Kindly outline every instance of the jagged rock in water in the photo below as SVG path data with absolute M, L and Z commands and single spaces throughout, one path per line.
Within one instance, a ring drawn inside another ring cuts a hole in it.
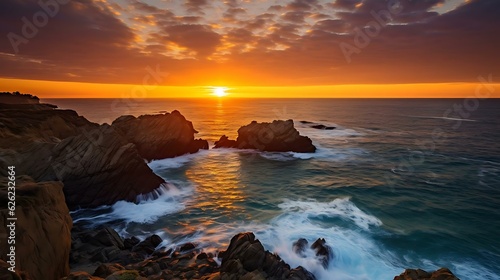
M 401 275 L 394 277 L 394 280 L 459 280 L 449 269 L 445 268 L 441 268 L 433 272 L 429 272 L 419 269 L 406 269 Z
M 232 238 L 228 249 L 220 254 L 222 257 L 222 261 L 220 273 L 222 279 L 311 279 L 315 279 L 314 275 L 301 267 L 291 269 L 289 265 L 282 261 L 280 257 L 265 250 L 260 241 L 256 240 L 253 233 L 240 233 Z
M 137 118 L 130 116 L 122 116 L 113 121 L 112 126 L 118 130 L 128 141 L 136 145 L 140 155 L 144 158 L 148 160 L 168 158 L 174 157 L 189 153 L 194 153 L 202 149 L 209 149 L 207 140 L 195 139 L 194 136 L 197 132 L 193 127 L 192 123 L 176 110 L 170 113 L 155 115 L 144 115 Z
M 17 219 L 15 223 L 16 231 L 16 270 L 26 272 L 34 280 L 58 279 L 69 274 L 69 257 L 71 245 L 71 236 L 72 220 L 65 202 L 63 191 L 63 186 L 61 182 L 41 182 L 37 183 L 27 176 L 18 176 L 16 180 L 16 208 L 15 215 Z M 7 193 L 7 183 L 3 178 L 0 182 L 0 225 L 8 225 L 12 221 L 6 221 L 9 216 Z M 6 261 L 10 246 L 4 238 L 0 244 L 0 251 L 4 253 L 0 257 Z M 1 226 L 0 231 L 0 236 L 10 236 L 6 226 Z
M 326 243 L 325 239 L 321 238 L 318 238 L 311 246 L 311 247 L 315 252 L 321 263 L 325 269 L 328 267 L 330 262 L 333 255 L 333 251 L 332 250 Z
M 237 141 L 235 140 L 230 140 L 226 135 L 222 135 L 219 140 L 214 143 L 215 144 L 214 148 L 237 148 L 238 146 Z
M 306 239 L 302 238 L 299 239 L 299 240 L 293 243 L 293 251 L 298 255 L 302 257 L 306 257 L 305 252 L 307 248 L 308 242 Z
M 317 125 L 312 125 L 311 128 L 313 128 L 321 130 L 334 130 L 336 127 L 321 125 L 323 124 L 319 124 Z
M 311 153 L 316 151 L 316 147 L 312 143 L 311 139 L 305 136 L 301 136 L 295 128 L 292 120 L 283 121 L 281 120 L 276 120 L 271 123 L 258 123 L 254 121 L 248 125 L 241 127 L 238 131 L 238 136 L 236 143 L 223 136 L 216 145 L 216 148 L 227 148 L 254 149 L 271 152 L 287 152 L 289 151 L 303 153 Z

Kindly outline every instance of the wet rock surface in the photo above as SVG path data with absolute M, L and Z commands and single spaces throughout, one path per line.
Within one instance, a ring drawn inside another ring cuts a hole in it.
M 216 143 L 215 148 L 229 148 L 250 149 L 254 149 L 262 151 L 275 152 L 288 152 L 311 153 L 316 151 L 316 147 L 312 144 L 312 140 L 305 136 L 301 136 L 294 126 L 293 120 L 289 120 L 285 121 L 281 120 L 276 120 L 271 123 L 258 123 L 254 121 L 248 125 L 241 127 L 238 131 L 238 136 L 237 140 L 229 140 L 226 136 L 222 136 Z
M 187 121 L 185 117 L 177 111 L 172 111 L 174 112 L 156 115 L 145 115 L 137 117 L 131 116 L 122 116 L 113 121 L 112 126 L 126 138 L 128 142 L 133 143 L 142 157 L 148 160 L 169 158 L 189 153 L 194 153 L 201 149 L 208 149 L 208 141 L 200 139 L 195 139 L 194 136 L 197 132 L 190 121 Z

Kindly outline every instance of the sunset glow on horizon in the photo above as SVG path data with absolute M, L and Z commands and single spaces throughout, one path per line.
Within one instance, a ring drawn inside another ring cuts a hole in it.
M 57 7 L 57 12 L 44 24 L 32 22 L 34 11 L 44 11 L 36 1 L 9 0 L 0 2 L 0 21 L 3 38 L 0 42 L 0 91 L 15 91 L 28 92 L 44 98 L 113 98 L 117 97 L 134 98 L 203 97 L 260 98 L 264 97 L 289 98 L 324 97 L 336 98 L 443 97 L 468 97 L 487 80 L 489 88 L 497 88 L 500 75 L 500 36 L 499 1 L 485 0 L 386 1 L 370 0 L 343 0 L 233 1 L 92 0 L 88 2 L 73 1 Z M 490 92 L 492 97 L 500 97 L 496 89 Z M 464 26 L 462 22 L 474 22 L 474 27 Z

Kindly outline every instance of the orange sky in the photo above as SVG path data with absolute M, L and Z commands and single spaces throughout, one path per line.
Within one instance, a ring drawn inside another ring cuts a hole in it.
M 347 97 L 351 98 L 366 97 L 473 97 L 478 88 L 489 88 L 490 96 L 499 97 L 500 61 L 500 16 L 500 1 L 482 0 L 383 1 L 379 0 L 297 0 L 270 1 L 198 0 L 176 1 L 150 0 L 104 0 L 70 1 L 57 7 L 46 23 L 28 27 L 36 12 L 47 12 L 37 1 L 11 0 L 0 2 L 0 91 L 17 91 L 34 94 L 43 98 L 108 97 L 147 97 L 210 97 L 214 87 L 227 87 L 228 97 Z M 480 77 L 489 84 L 485 87 Z M 160 85 L 155 87 L 141 85 Z
M 217 98 L 214 94 L 214 88 L 219 87 L 225 88 L 226 98 L 341 98 L 412 98 L 416 97 L 423 98 L 461 98 L 476 97 L 500 98 L 500 84 L 487 83 L 487 79 L 480 83 L 436 83 L 371 85 L 345 85 L 321 86 L 259 87 L 239 86 L 227 87 L 223 84 L 208 86 L 150 86 L 119 84 L 107 84 L 26 80 L 12 79 L 0 79 L 0 88 L 7 91 L 19 91 L 34 94 L 42 98 L 203 98 L 208 97 Z

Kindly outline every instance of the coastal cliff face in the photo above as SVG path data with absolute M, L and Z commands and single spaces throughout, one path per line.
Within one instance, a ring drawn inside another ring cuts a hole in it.
M 23 95 L 3 95 L 3 100 L 9 100 L 10 104 L 0 104 L 0 163 L 7 165 L 17 165 L 19 174 L 29 175 L 37 181 L 63 181 L 67 204 L 70 209 L 86 208 L 112 204 L 120 200 L 134 201 L 138 195 L 148 193 L 160 187 L 164 180 L 153 173 L 144 160 L 172 157 L 208 148 L 207 141 L 194 139 L 195 131 L 191 122 L 187 121 L 177 110 L 169 114 L 136 117 L 124 116 L 119 118 L 111 125 L 100 125 L 90 122 L 71 110 L 58 110 L 54 105 L 39 104 L 37 98 Z M 17 103 L 11 100 L 19 100 Z
M 177 111 L 158 115 L 144 115 L 137 118 L 130 116 L 123 116 L 113 121 L 112 126 L 118 131 L 123 134 L 127 141 L 136 145 L 137 150 L 142 157 L 148 160 L 168 158 L 174 157 L 189 153 L 194 153 L 201 149 L 208 149 L 208 142 L 204 140 L 195 140 L 194 134 L 198 133 L 194 128 L 191 122 L 186 120 L 184 116 Z
M 285 121 L 281 120 L 276 120 L 271 123 L 258 123 L 254 121 L 248 125 L 241 127 L 238 131 L 238 136 L 236 141 L 230 140 L 225 136 L 222 136 L 215 144 L 215 148 L 229 148 L 252 149 L 256 149 L 261 151 L 276 152 L 287 152 L 289 151 L 303 153 L 311 153 L 316 151 L 316 147 L 312 144 L 312 140 L 305 136 L 301 136 L 294 126 L 293 120 L 289 120 Z
M 59 180 L 63 182 L 67 205 L 71 209 L 96 207 L 102 205 L 110 205 L 120 200 L 135 201 L 137 195 L 148 193 L 158 188 L 165 181 L 152 172 L 138 153 L 133 144 L 129 143 L 109 125 L 104 125 L 100 127 L 77 136 L 67 138 L 57 144 L 41 143 L 35 143 L 18 156 L 18 162 L 19 170 L 23 173 L 31 176 L 38 181 L 44 181 Z
M 69 274 L 69 255 L 71 247 L 71 234 L 72 220 L 65 202 L 62 182 L 35 182 L 29 177 L 22 176 L 17 178 L 16 193 L 16 206 L 15 215 L 17 219 L 16 224 L 15 246 L 16 252 L 16 271 L 24 271 L 33 280 L 57 279 Z M 0 222 L 0 236 L 9 236 L 7 225 L 11 222 L 6 220 L 10 216 L 7 208 L 7 183 L 1 179 L 0 184 Z M 9 252 L 10 248 L 8 242 L 0 242 L 0 252 Z M 0 258 L 8 262 L 6 254 L 2 254 Z
M 78 135 L 87 130 L 96 128 L 100 125 L 91 122 L 80 116 L 75 111 L 69 110 L 56 110 L 51 106 L 41 104 L 37 105 L 21 104 L 12 105 L 0 103 L 0 148 L 11 149 L 21 149 L 34 142 L 55 143 L 69 137 Z

